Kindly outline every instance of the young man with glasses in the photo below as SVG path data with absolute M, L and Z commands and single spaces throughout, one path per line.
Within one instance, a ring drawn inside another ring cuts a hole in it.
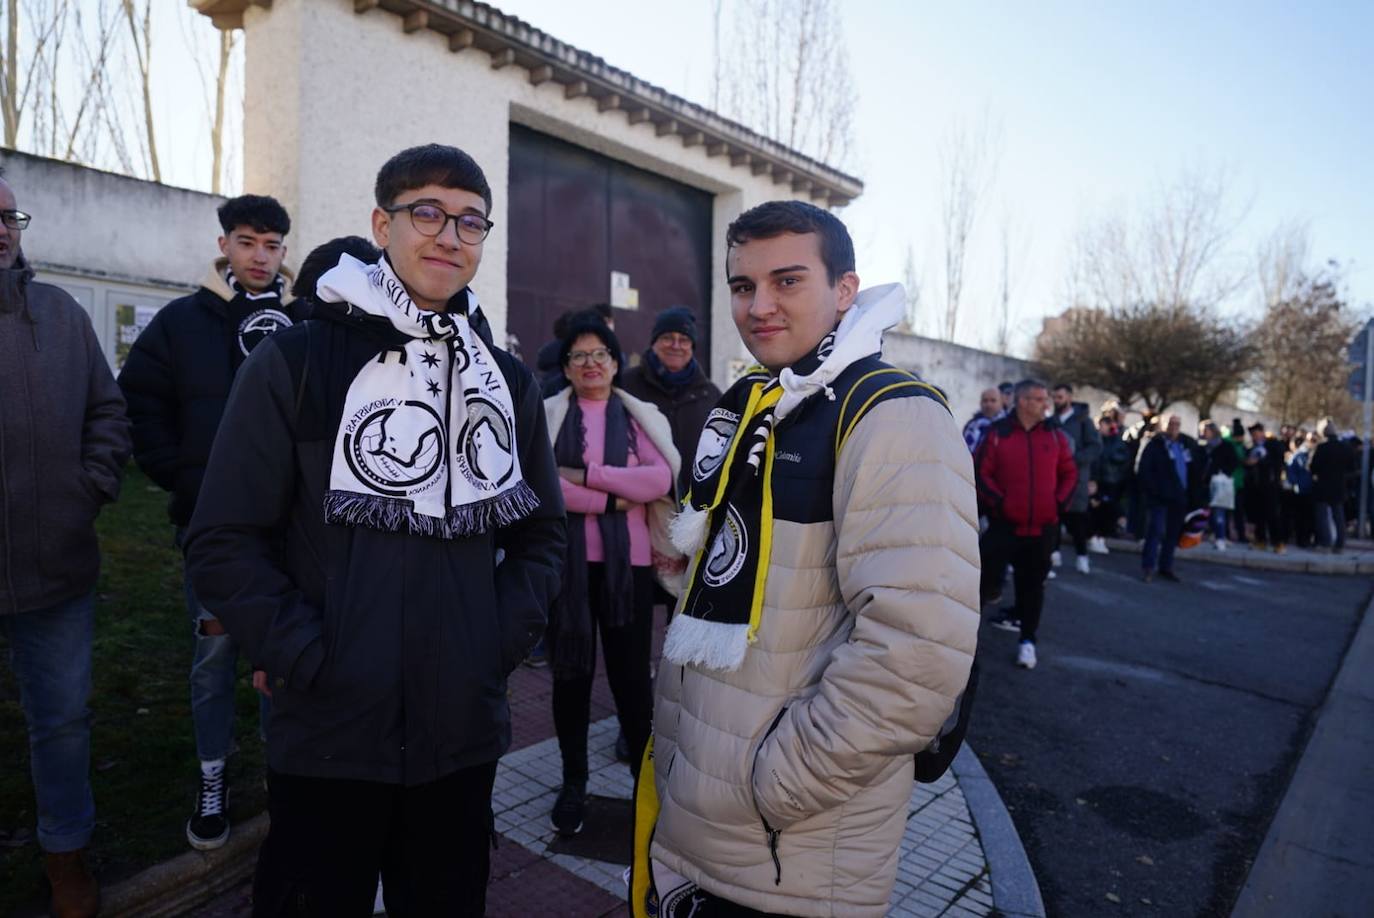
M 136 340 L 119 375 L 133 426 L 134 455 L 141 469 L 170 495 L 168 512 L 180 546 L 196 504 L 204 471 L 235 375 L 250 352 L 270 335 L 304 318 L 290 292 L 290 275 L 282 266 L 291 219 L 278 201 L 268 196 L 244 195 L 227 201 L 218 209 L 220 257 L 212 263 L 198 291 L 164 305 Z M 225 763 L 233 745 L 238 645 L 197 596 L 188 579 L 184 590 L 195 643 L 190 673 L 191 707 L 199 770 L 194 809 L 185 826 L 186 840 L 197 850 L 210 850 L 223 846 L 230 834 Z M 265 723 L 271 706 L 264 697 L 259 711 Z
M 493 831 L 490 803 L 496 763 L 512 739 L 505 680 L 543 630 L 548 604 L 557 589 L 566 536 L 563 503 L 537 384 L 528 370 L 472 326 L 478 296 L 469 286 L 480 265 L 492 198 L 481 168 L 460 149 L 433 144 L 398 152 L 378 173 L 371 229 L 385 256 L 374 265 L 345 256 L 317 282 L 313 317 L 264 341 L 242 366 L 208 465 L 186 546 L 196 593 L 266 676 L 274 706 L 268 733 L 270 831 L 259 854 L 253 898 L 256 916 L 367 914 L 381 873 L 387 909 L 395 915 L 482 915 Z
M 98 907 L 98 888 L 84 857 L 96 821 L 90 778 L 90 727 L 87 703 L 91 688 L 95 585 L 100 561 L 93 521 L 104 504 L 116 500 L 130 444 L 124 402 L 85 310 L 60 288 L 37 282 L 19 247 L 30 216 L 16 209 L 15 191 L 0 178 L 0 477 L 0 634 L 8 648 L 7 662 L 17 681 L 28 730 L 32 776 L 37 804 L 37 833 L 52 891 L 51 913 L 66 916 L 94 916 Z

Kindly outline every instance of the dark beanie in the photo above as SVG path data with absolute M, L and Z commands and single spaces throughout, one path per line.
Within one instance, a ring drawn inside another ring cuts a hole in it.
M 686 306 L 673 306 L 658 314 L 653 325 L 651 336 L 651 344 L 664 334 L 673 333 L 680 333 L 686 336 L 696 345 L 696 321 L 692 312 Z

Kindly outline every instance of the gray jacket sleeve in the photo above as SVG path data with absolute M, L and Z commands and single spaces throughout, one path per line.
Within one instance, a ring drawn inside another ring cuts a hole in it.
M 112 502 L 118 498 L 124 468 L 131 451 L 130 433 L 124 398 L 114 378 L 89 320 L 82 323 L 89 368 L 82 438 L 82 466 L 91 483 L 106 502 Z

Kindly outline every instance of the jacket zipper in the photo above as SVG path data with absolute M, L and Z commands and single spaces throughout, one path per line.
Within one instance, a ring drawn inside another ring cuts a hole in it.
M 1024 431 L 1027 444 L 1029 485 L 1028 490 L 1028 505 L 1027 526 L 1033 528 L 1034 526 L 1033 504 L 1035 488 L 1033 446 L 1031 431 Z
M 760 819 L 766 835 L 769 852 L 775 867 L 775 885 L 781 885 L 781 867 L 778 849 L 780 830 L 774 829 L 763 815 L 755 800 L 755 806 L 759 813 Z M 785 704 L 775 717 L 756 749 L 754 759 L 751 765 L 750 783 L 749 790 L 752 798 L 754 791 L 754 779 L 757 769 L 757 755 L 763 744 L 776 729 L 788 709 Z

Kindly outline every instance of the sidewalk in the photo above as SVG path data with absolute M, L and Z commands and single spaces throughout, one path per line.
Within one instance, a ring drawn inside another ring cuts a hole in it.
M 1368 542 L 1351 540 L 1343 553 L 1335 554 L 1289 546 L 1284 554 L 1277 554 L 1272 549 L 1258 550 L 1242 544 L 1228 543 L 1227 549 L 1219 550 L 1210 541 L 1192 549 L 1178 549 L 1176 559 L 1237 567 L 1298 573 L 1309 573 L 1333 575 L 1374 575 L 1374 545 Z M 1144 542 L 1122 538 L 1110 538 L 1105 541 L 1110 550 L 1140 554 Z
M 551 711 L 552 676 L 548 669 L 519 668 L 510 679 L 510 693 L 514 730 L 513 748 L 499 764 L 492 804 L 500 843 L 493 855 L 487 914 L 493 916 L 553 914 L 572 916 L 626 916 L 623 874 L 630 857 L 632 780 L 627 766 L 613 759 L 617 730 L 610 693 L 601 673 L 593 691 L 589 752 L 589 803 L 586 827 L 575 839 L 559 839 L 549 825 L 549 815 L 560 781 L 560 764 Z M 965 747 L 950 772 L 933 785 L 914 784 L 897 880 L 889 915 L 961 918 L 998 915 L 1039 918 L 1045 914 L 1038 887 L 1006 808 L 972 752 Z M 201 855 L 175 859 L 186 866 L 178 883 L 178 870 L 162 864 L 106 892 L 108 898 L 121 898 L 121 887 L 144 889 L 138 909 L 123 914 L 192 914 L 202 918 L 243 918 L 251 913 L 251 881 L 242 879 L 231 889 L 206 890 L 199 910 L 186 910 L 188 888 L 198 889 Z M 163 912 L 145 893 L 153 876 L 166 888 L 162 896 L 179 904 L 175 910 Z M 242 868 L 251 872 L 251 854 L 245 853 Z
M 1293 915 L 1374 916 L 1374 604 L 1370 602 L 1317 718 L 1315 727 L 1239 897 L 1231 918 L 1285 918 Z

